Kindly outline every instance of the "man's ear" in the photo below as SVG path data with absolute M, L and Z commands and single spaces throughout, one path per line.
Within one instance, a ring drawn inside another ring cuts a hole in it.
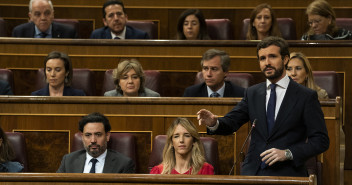
M 284 59 L 284 65 L 286 66 L 289 60 L 290 59 L 288 55 L 286 55 Z
M 30 12 L 28 12 L 29 20 L 32 21 L 32 13 Z
M 110 134 L 112 133 L 108 132 L 106 133 L 107 141 L 107 143 L 110 139 Z
M 108 26 L 108 25 L 105 18 L 101 19 L 103 20 L 104 26 Z

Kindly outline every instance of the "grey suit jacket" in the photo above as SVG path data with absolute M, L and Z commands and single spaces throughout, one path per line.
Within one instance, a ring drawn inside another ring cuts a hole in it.
M 103 173 L 135 173 L 135 165 L 133 161 L 129 158 L 118 152 L 108 149 L 107 153 L 103 170 Z M 59 168 L 56 173 L 83 173 L 85 163 L 86 159 L 86 150 L 84 149 L 82 150 L 76 151 L 65 155 L 62 160 Z
M 141 93 L 140 92 L 139 97 L 160 97 L 160 94 L 150 89 L 146 88 L 144 88 L 145 90 L 146 91 Z M 104 93 L 104 96 L 123 96 L 122 94 L 116 91 L 116 89 L 110 91 L 108 91 Z
M 256 118 L 256 125 L 252 132 L 250 145 L 241 169 L 241 175 L 257 175 L 259 168 L 260 170 L 261 160 L 260 154 L 266 150 L 271 148 L 284 149 L 289 149 L 293 155 L 293 160 L 287 160 L 282 162 L 278 162 L 271 166 L 265 168 L 265 175 L 272 176 L 307 176 L 307 171 L 305 167 L 305 161 L 311 157 L 327 150 L 329 146 L 329 139 L 323 113 L 315 91 L 298 84 L 291 79 L 288 86 L 287 90 L 276 118 L 275 124 L 270 134 L 268 133 L 266 117 L 266 86 L 265 82 L 253 86 L 248 88 L 242 101 L 223 117 L 219 119 L 219 126 L 215 134 L 231 134 L 236 131 L 244 124 L 249 121 L 253 122 Z M 209 130 L 208 131 L 209 134 L 214 134 Z

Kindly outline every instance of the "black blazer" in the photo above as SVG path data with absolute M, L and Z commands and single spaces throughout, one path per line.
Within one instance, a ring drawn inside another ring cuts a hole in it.
M 108 149 L 103 169 L 103 173 L 135 173 L 135 165 L 132 159 L 129 158 L 118 152 Z M 83 173 L 85 163 L 86 159 L 86 150 L 84 149 L 82 150 L 76 151 L 69 154 L 64 155 L 59 168 L 56 173 Z
M 52 38 L 77 38 L 77 33 L 75 29 L 67 25 L 59 23 L 53 22 L 52 23 Z M 12 36 L 13 37 L 19 37 L 30 38 L 34 38 L 35 32 L 35 24 L 32 22 L 28 22 L 30 23 L 25 23 L 17 26 L 13 29 Z
M 79 89 L 75 89 L 70 87 L 65 86 L 64 89 L 63 96 L 86 96 L 85 92 L 84 91 Z M 33 96 L 50 96 L 49 87 L 47 84 L 45 87 L 39 90 L 35 91 L 30 94 Z
M 205 82 L 198 84 L 186 88 L 184 93 L 183 96 L 184 97 L 208 97 L 207 86 Z M 225 86 L 224 97 L 243 97 L 245 89 L 230 82 L 229 81 L 225 81 Z
M 8 82 L 3 80 L 0 80 L 0 95 L 13 95 L 13 93 L 10 86 Z
M 248 88 L 242 101 L 229 112 L 223 118 L 219 118 L 219 128 L 213 133 L 208 130 L 208 134 L 231 134 L 237 130 L 245 123 L 257 119 L 256 125 L 252 132 L 250 145 L 241 170 L 241 175 L 256 175 L 261 163 L 260 153 L 270 148 L 285 149 L 290 149 L 293 155 L 293 160 L 279 162 L 265 169 L 266 175 L 273 176 L 308 176 L 305 166 L 305 161 L 311 157 L 319 154 L 327 150 L 329 146 L 329 139 L 323 113 L 316 92 L 303 86 L 298 84 L 291 79 L 289 85 L 277 116 L 273 129 L 269 135 L 267 130 L 266 113 L 266 83 L 261 83 Z
M 126 24 L 126 32 L 125 39 L 149 39 L 149 35 L 145 32 L 141 30 L 133 28 L 134 27 L 128 26 Z M 103 27 L 98 29 L 97 29 L 93 31 L 90 37 L 92 39 L 112 39 L 111 34 L 111 30 L 107 27 Z

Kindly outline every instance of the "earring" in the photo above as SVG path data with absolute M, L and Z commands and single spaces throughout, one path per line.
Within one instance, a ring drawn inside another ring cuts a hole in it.
M 68 78 L 69 77 L 65 76 L 65 80 L 64 81 L 66 85 L 68 82 Z

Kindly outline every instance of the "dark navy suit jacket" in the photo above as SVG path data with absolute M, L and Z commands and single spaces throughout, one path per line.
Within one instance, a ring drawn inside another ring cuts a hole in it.
M 13 93 L 10 86 L 8 82 L 3 80 L 0 80 L 0 95 L 13 95 Z
M 186 88 L 184 93 L 183 97 L 208 97 L 207 86 L 205 82 L 202 82 L 204 83 L 194 85 Z M 225 81 L 225 86 L 224 97 L 243 97 L 245 89 L 232 83 L 228 81 Z
M 83 90 L 71 88 L 72 87 L 66 87 L 65 85 L 64 89 L 63 96 L 86 96 L 85 92 Z M 50 96 L 49 87 L 50 86 L 46 85 L 47 86 L 39 90 L 32 92 L 31 95 L 36 96 Z
M 59 23 L 53 22 L 52 23 L 52 38 L 77 38 L 77 33 L 75 29 L 67 25 Z M 34 38 L 35 32 L 35 24 L 32 22 L 28 22 L 30 23 L 25 23 L 17 26 L 13 29 L 12 36 L 14 37 L 33 38 Z
M 126 32 L 125 39 L 149 39 L 149 35 L 145 32 L 141 30 L 133 28 L 134 27 L 128 26 L 126 24 Z M 93 31 L 90 37 L 92 39 L 112 39 L 111 34 L 111 30 L 107 27 L 103 27 L 98 29 L 97 29 Z
M 248 88 L 242 101 L 223 117 L 218 119 L 219 123 L 219 127 L 214 133 L 208 130 L 208 134 L 232 134 L 240 128 L 241 126 L 249 121 L 253 122 L 256 118 L 256 125 L 252 132 L 250 144 L 244 161 L 241 170 L 241 175 L 257 175 L 259 168 L 260 170 L 261 160 L 260 154 L 266 150 L 271 148 L 284 149 L 289 149 L 293 155 L 293 160 L 287 160 L 282 162 L 278 162 L 271 166 L 265 167 L 265 175 L 272 176 L 307 176 L 308 174 L 305 165 L 305 161 L 311 157 L 319 154 L 327 150 L 329 146 L 329 139 L 323 113 L 317 95 L 316 91 L 307 88 L 296 83 L 291 78 L 288 87 L 276 119 L 275 124 L 270 134 L 268 133 L 266 117 L 266 83 L 261 83 Z

